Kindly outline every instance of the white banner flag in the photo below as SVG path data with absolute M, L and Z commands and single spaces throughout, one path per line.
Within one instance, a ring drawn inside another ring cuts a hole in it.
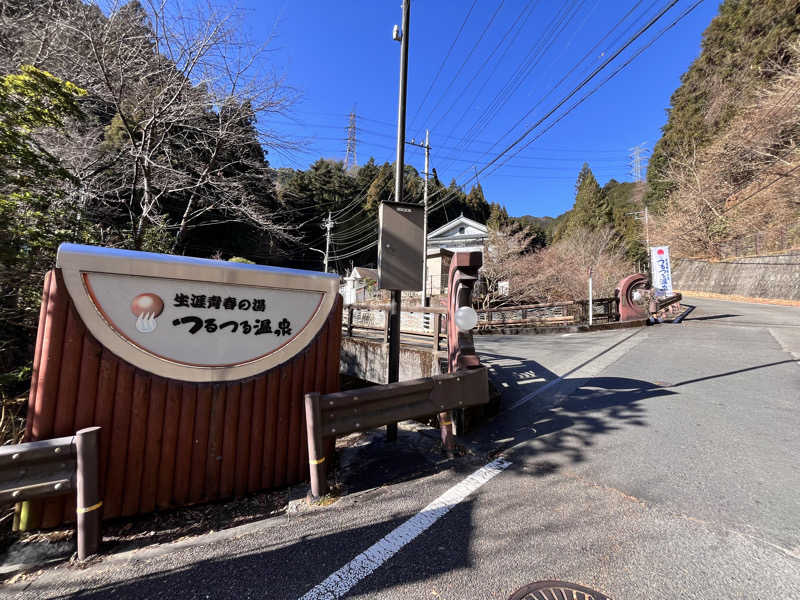
M 669 296 L 673 294 L 671 270 L 668 246 L 657 246 L 650 248 L 651 257 L 652 279 L 652 284 L 658 296 Z

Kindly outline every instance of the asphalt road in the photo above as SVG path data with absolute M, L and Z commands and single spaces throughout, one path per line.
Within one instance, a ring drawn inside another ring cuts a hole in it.
M 474 454 L 457 460 L 429 459 L 418 468 L 404 469 L 418 433 L 402 432 L 393 483 L 358 486 L 331 507 L 296 512 L 232 530 L 110 557 L 84 569 L 56 568 L 8 591 L 20 598 L 83 596 L 103 598 L 299 598 L 499 453 L 512 464 L 465 499 L 360 580 L 349 592 L 348 598 L 430 599 L 505 598 L 524 583 L 545 579 L 565 579 L 599 589 L 615 599 L 696 597 L 749 598 L 800 597 L 800 308 L 747 304 L 687 298 L 696 308 L 681 325 L 661 325 L 642 329 L 544 336 L 486 336 L 475 341 L 504 393 L 502 413 L 466 439 Z M 349 480 L 373 481 L 377 461 L 350 464 Z M 385 444 L 359 450 L 392 456 Z M 391 459 L 380 470 L 392 478 Z

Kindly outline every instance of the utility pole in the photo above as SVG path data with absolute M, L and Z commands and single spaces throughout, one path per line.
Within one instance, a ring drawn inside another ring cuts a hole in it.
M 426 135 L 424 144 L 419 144 L 413 139 L 408 143 L 425 149 L 424 178 L 424 194 L 423 198 L 424 210 L 423 233 L 423 251 L 422 274 L 422 303 L 424 307 L 429 305 L 427 294 L 427 236 L 428 200 L 429 161 L 430 157 L 429 130 L 426 130 Z
M 401 41 L 400 71 L 399 76 L 397 134 L 396 148 L 395 193 L 394 198 L 395 202 L 403 202 L 403 182 L 406 110 L 407 70 L 409 36 L 410 0 L 403 0 L 402 9 L 402 29 L 398 33 L 396 25 L 393 34 L 394 39 Z M 399 378 L 401 290 L 391 290 L 391 299 L 389 321 L 389 350 L 388 383 L 397 382 Z M 397 423 L 387 424 L 387 441 L 395 441 L 397 437 Z
M 329 255 L 331 233 L 334 223 L 331 217 L 331 213 L 329 210 L 324 226 L 326 229 L 326 247 L 324 255 L 324 272 L 328 273 Z

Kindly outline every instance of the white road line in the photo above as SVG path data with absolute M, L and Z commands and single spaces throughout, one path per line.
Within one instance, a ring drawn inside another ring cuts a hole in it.
M 499 458 L 482 467 L 444 493 L 419 512 L 323 581 L 304 595 L 300 600 L 329 600 L 343 597 L 346 593 L 360 581 L 369 575 L 453 508 L 494 477 L 510 466 L 510 462 Z

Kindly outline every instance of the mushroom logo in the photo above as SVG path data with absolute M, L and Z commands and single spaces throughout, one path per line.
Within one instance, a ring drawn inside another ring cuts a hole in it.
M 136 322 L 136 329 L 141 333 L 149 333 L 154 331 L 157 327 L 156 318 L 163 312 L 164 306 L 163 300 L 157 295 L 150 293 L 145 293 L 139 295 L 134 298 L 131 304 L 131 312 L 137 317 Z

